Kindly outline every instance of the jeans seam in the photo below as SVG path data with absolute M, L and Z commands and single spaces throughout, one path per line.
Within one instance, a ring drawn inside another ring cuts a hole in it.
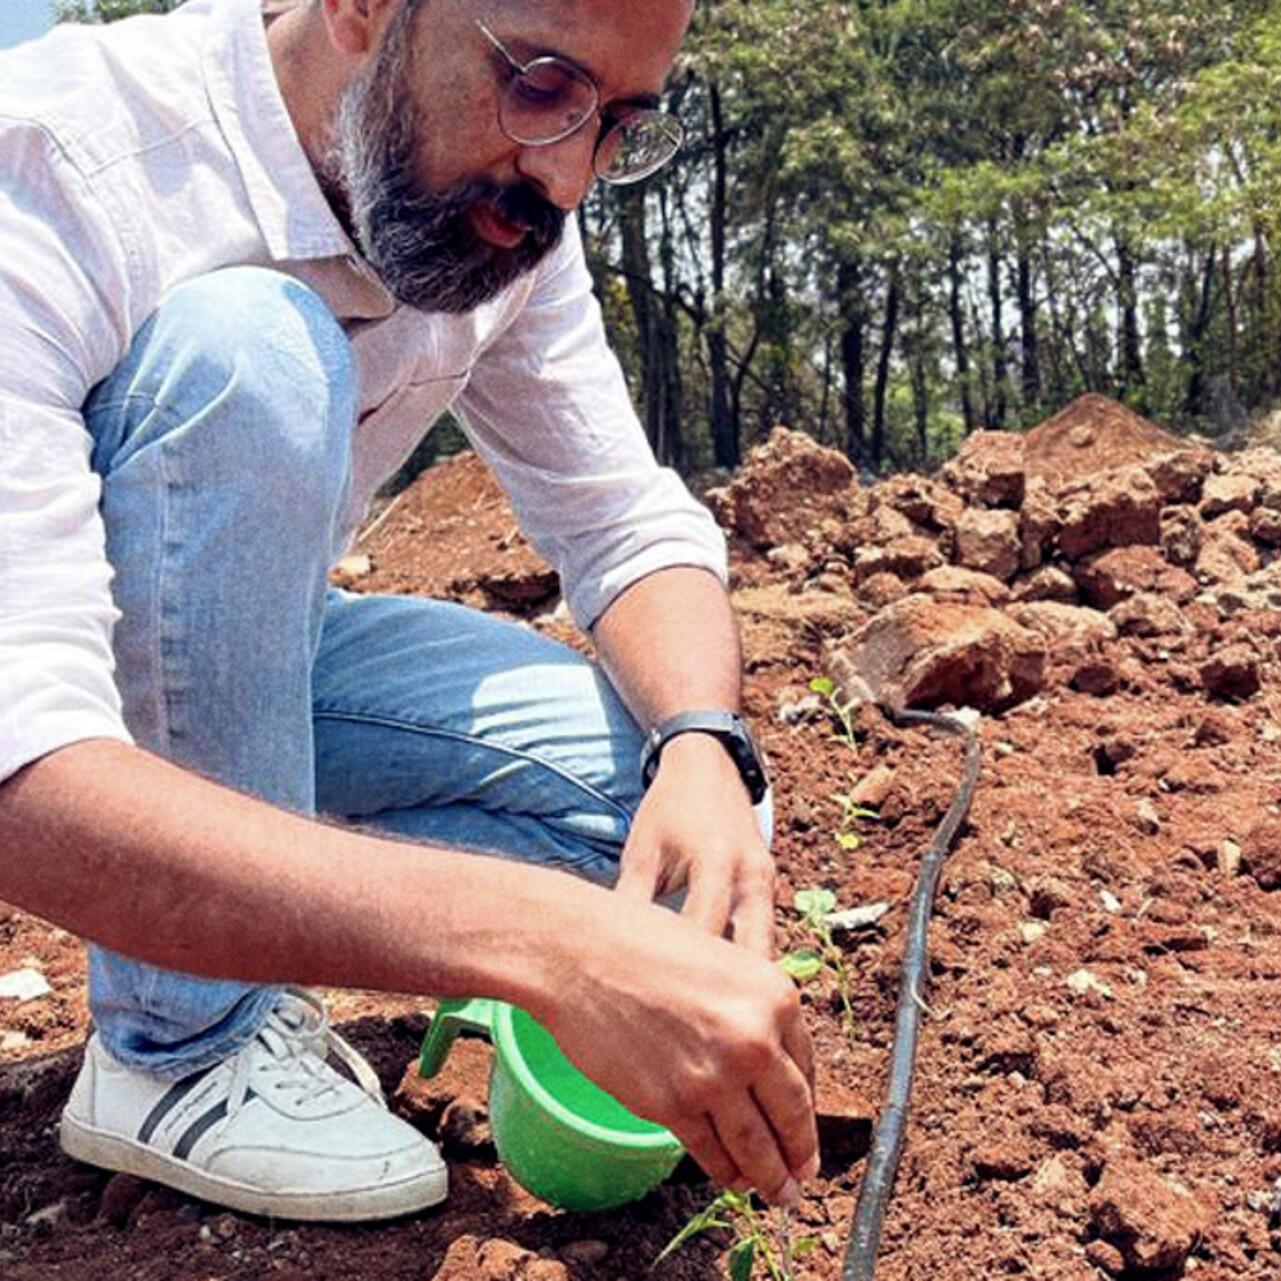
M 322 710 L 313 712 L 313 720 L 333 720 L 356 724 L 368 724 L 476 746 L 527 762 L 544 769 L 588 795 L 629 824 L 634 816 L 625 807 L 606 794 L 564 768 L 530 752 L 478 736 L 435 726 L 426 726 L 388 716 Z

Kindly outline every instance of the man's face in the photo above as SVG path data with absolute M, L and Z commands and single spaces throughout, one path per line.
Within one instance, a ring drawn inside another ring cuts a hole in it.
M 659 92 L 688 20 L 689 0 L 482 0 L 484 11 L 472 0 L 399 0 L 375 53 L 343 93 L 320 180 L 341 209 L 362 252 L 398 301 L 425 311 L 465 312 L 486 301 L 543 258 L 559 241 L 565 218 L 589 189 L 600 119 L 590 119 L 579 133 L 549 146 L 525 146 L 507 139 L 498 124 L 498 103 L 512 72 L 475 25 L 479 17 L 521 62 L 549 53 L 565 57 L 589 73 L 599 84 L 602 108 L 642 101 Z

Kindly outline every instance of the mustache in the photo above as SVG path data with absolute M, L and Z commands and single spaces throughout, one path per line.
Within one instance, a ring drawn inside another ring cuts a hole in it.
M 526 229 L 526 236 L 532 248 L 542 250 L 549 249 L 557 243 L 562 233 L 566 216 L 565 211 L 549 201 L 527 182 L 521 181 L 504 186 L 482 180 L 474 184 L 480 191 L 476 198 L 488 201 L 505 220 Z

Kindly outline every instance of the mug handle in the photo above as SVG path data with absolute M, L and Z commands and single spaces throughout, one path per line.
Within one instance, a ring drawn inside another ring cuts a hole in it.
M 494 1003 L 491 999 L 478 998 L 469 1000 L 450 999 L 441 1001 L 422 1046 L 419 1065 L 420 1077 L 430 1078 L 439 1072 L 454 1042 L 461 1031 L 467 1030 L 481 1033 L 492 1038 L 494 1011 Z

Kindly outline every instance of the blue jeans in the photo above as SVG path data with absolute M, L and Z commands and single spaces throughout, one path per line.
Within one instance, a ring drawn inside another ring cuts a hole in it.
M 138 334 L 124 363 L 94 391 L 85 407 L 121 618 L 114 635 L 118 678 L 129 728 L 140 745 L 217 781 L 297 812 L 334 815 L 402 837 L 498 852 L 574 869 L 604 883 L 612 879 L 639 793 L 640 732 L 599 670 L 577 654 L 528 630 L 448 603 L 344 594 L 326 586 L 349 476 L 358 398 L 353 356 L 343 331 L 318 296 L 289 278 L 258 268 L 232 268 L 176 288 Z M 90 1009 L 106 1049 L 128 1065 L 175 1077 L 225 1057 L 254 1037 L 279 989 L 171 973 L 94 946 L 90 950 Z

